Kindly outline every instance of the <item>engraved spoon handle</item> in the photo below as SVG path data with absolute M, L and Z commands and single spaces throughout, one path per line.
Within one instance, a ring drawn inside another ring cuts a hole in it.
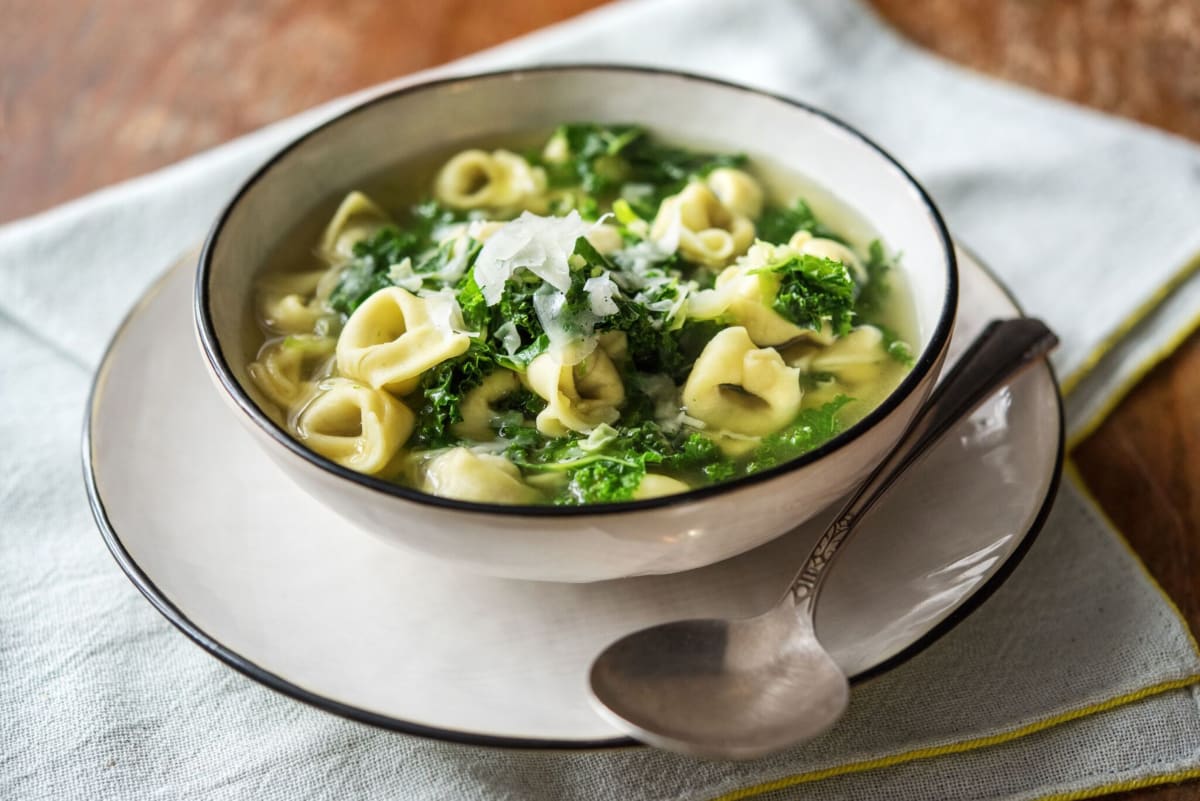
M 957 422 L 967 415 L 1016 373 L 1038 361 L 1058 344 L 1058 338 L 1039 320 L 1028 317 L 991 322 L 945 376 L 894 448 L 851 496 L 819 539 L 788 590 L 795 603 L 811 617 L 814 613 L 818 595 L 831 563 L 849 537 L 859 519 L 869 511 L 903 473 Z

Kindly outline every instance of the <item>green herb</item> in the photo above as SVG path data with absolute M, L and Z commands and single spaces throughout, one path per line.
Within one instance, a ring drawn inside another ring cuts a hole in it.
M 733 477 L 736 472 L 735 463 L 725 455 L 711 438 L 699 433 L 693 433 L 686 436 L 682 441 L 675 444 L 674 452 L 666 456 L 663 461 L 663 467 L 681 472 L 700 471 L 712 482 L 722 481 Z
M 410 210 L 413 231 L 425 241 L 430 242 L 437 229 L 458 223 L 466 221 L 468 217 L 462 212 L 447 208 L 433 200 L 427 200 L 412 206 Z
M 332 309 L 348 317 L 369 296 L 379 290 L 392 285 L 386 265 L 380 268 L 372 254 L 363 249 L 365 243 L 357 243 L 355 247 L 356 256 L 341 273 L 338 283 L 330 295 L 329 302 Z
M 818 408 L 804 410 L 790 426 L 765 438 L 754 452 L 751 460 L 744 466 L 747 474 L 771 468 L 814 449 L 828 441 L 842 430 L 838 415 L 839 411 L 853 399 L 840 395 Z
M 780 279 L 780 285 L 772 307 L 781 315 L 797 325 L 819 330 L 827 320 L 837 335 L 844 335 L 850 330 L 854 319 L 854 299 L 856 287 L 846 266 L 840 262 L 807 254 L 790 257 L 779 263 L 763 268 L 763 272 L 775 273 Z
M 504 454 L 515 463 L 532 472 L 558 472 L 567 474 L 568 480 L 555 502 L 562 505 L 629 500 L 652 467 L 657 471 L 683 476 L 704 474 L 714 481 L 732 477 L 736 472 L 736 467 L 709 438 L 699 433 L 682 431 L 674 436 L 666 434 L 658 424 L 651 420 L 617 429 L 607 428 L 603 436 L 574 436 L 551 439 L 540 446 L 530 442 L 514 442 Z
M 490 407 L 502 418 L 506 412 L 516 413 L 520 420 L 536 417 L 546 406 L 546 401 L 536 394 L 522 387 L 493 403 Z
M 819 389 L 821 385 L 836 380 L 836 376 L 831 373 L 818 371 L 802 373 L 800 377 L 800 383 L 802 390 L 807 392 Z
M 468 329 L 479 332 L 485 340 L 491 331 L 491 314 L 482 293 L 474 277 L 473 269 L 467 272 L 459 281 L 455 288 L 457 298 L 464 318 L 464 322 Z
M 794 234 L 800 231 L 807 231 L 815 237 L 832 239 L 841 242 L 845 242 L 839 235 L 819 221 L 807 203 L 802 199 L 798 199 L 792 207 L 768 206 L 756 224 L 756 238 L 775 244 L 786 244 Z
M 595 197 L 581 190 L 562 190 L 551 200 L 550 213 L 556 216 L 564 216 L 573 210 L 578 212 L 584 220 L 597 220 L 600 215 L 600 206 Z
M 718 167 L 737 167 L 746 163 L 745 155 L 707 153 L 655 142 L 641 126 L 624 124 L 606 125 L 591 123 L 571 123 L 559 127 L 550 141 L 559 140 L 569 156 L 563 163 L 540 162 L 548 173 L 551 185 L 561 187 L 577 186 L 589 197 L 610 195 L 618 192 L 643 219 L 652 219 L 662 199 L 677 192 L 693 177 L 702 177 Z M 623 190 L 630 185 L 647 187 L 650 191 L 631 195 Z
M 705 345 L 718 333 L 722 326 L 714 321 L 686 321 L 681 327 L 673 329 L 641 303 L 624 298 L 617 298 L 618 313 L 602 321 L 603 328 L 625 331 L 633 365 L 641 372 L 669 375 L 676 383 L 684 380 Z
M 883 335 L 883 347 L 891 358 L 903 365 L 910 368 L 915 364 L 915 359 L 910 345 L 901 339 L 894 330 L 880 322 L 879 318 L 883 315 L 891 289 L 889 279 L 889 274 L 896 260 L 888 257 L 880 241 L 876 239 L 871 242 L 868 249 L 868 258 L 864 265 L 867 275 L 866 281 L 860 286 L 855 306 L 855 313 L 857 317 L 879 328 Z
M 867 321 L 872 321 L 884 311 L 886 301 L 890 293 L 888 278 L 893 262 L 887 256 L 880 241 L 876 239 L 871 242 L 868 249 L 868 258 L 864 265 L 867 275 L 867 280 L 859 289 L 856 305 L 856 312 Z
M 460 440 L 451 432 L 451 426 L 462 421 L 461 402 L 468 392 L 479 385 L 495 367 L 493 352 L 485 345 L 473 340 L 467 351 L 460 356 L 442 363 L 425 374 L 416 393 L 420 399 L 412 442 L 424 448 L 438 448 L 455 444 Z
M 887 326 L 876 324 L 883 336 L 882 345 L 889 356 L 895 361 L 908 368 L 914 367 L 915 362 L 914 354 L 909 344 L 898 337 L 895 331 Z
M 634 212 L 627 200 L 619 198 L 613 202 L 612 207 L 613 213 L 618 223 L 624 227 L 636 222 L 642 222 L 641 218 Z
M 378 290 L 393 285 L 388 273 L 390 268 L 408 258 L 413 260 L 415 273 L 433 272 L 443 267 L 450 257 L 449 244 L 440 247 L 432 240 L 436 229 L 463 219 L 459 214 L 430 201 L 411 207 L 409 224 L 403 229 L 393 225 L 386 226 L 367 239 L 356 243 L 353 248 L 353 258 L 343 271 L 329 299 L 331 308 L 348 317 L 365 299 Z
M 560 502 L 564 504 L 579 503 L 616 502 L 630 500 L 647 473 L 646 462 L 640 458 L 630 462 L 606 459 L 592 462 L 572 471 L 570 479 L 565 491 L 566 495 Z
M 592 333 L 596 318 L 592 312 L 590 298 L 584 287 L 588 279 L 611 271 L 612 265 L 585 238 L 581 237 L 577 240 L 573 254 L 569 261 L 571 265 L 571 284 L 566 293 L 564 303 L 558 314 L 559 321 L 566 331 L 576 335 L 586 336 Z

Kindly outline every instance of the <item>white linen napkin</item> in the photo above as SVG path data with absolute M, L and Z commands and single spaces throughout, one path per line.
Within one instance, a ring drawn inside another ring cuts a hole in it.
M 273 150 L 306 128 L 389 85 L 329 104 L 164 170 L 0 229 L 0 551 L 0 743 L 0 796 L 7 798 L 492 798 L 733 799 L 802 785 L 805 798 L 1035 798 L 1187 775 L 1200 769 L 1200 713 L 1193 684 L 1200 675 L 1200 658 L 1185 625 L 1088 501 L 1069 480 L 1040 539 L 1006 585 L 964 624 L 916 659 L 859 689 L 847 720 L 818 741 L 777 757 L 746 764 L 703 763 L 646 749 L 584 754 L 502 752 L 430 742 L 347 723 L 283 699 L 220 666 L 170 629 L 122 578 L 96 537 L 78 481 L 77 433 L 90 374 L 119 319 L 159 270 L 202 237 L 226 197 Z M 1003 277 L 1030 311 L 1047 319 L 1064 339 L 1054 361 L 1071 386 L 1069 425 L 1079 433 L 1164 345 L 1196 321 L 1200 279 L 1184 270 L 1200 247 L 1200 148 L 1160 133 L 990 81 L 928 56 L 903 42 L 857 3 L 651 0 L 621 3 L 439 70 L 440 74 L 555 61 L 618 61 L 689 69 L 799 97 L 838 114 L 893 152 L 931 190 L 954 232 Z M 1174 277 L 1179 288 L 1104 359 L 1099 355 Z

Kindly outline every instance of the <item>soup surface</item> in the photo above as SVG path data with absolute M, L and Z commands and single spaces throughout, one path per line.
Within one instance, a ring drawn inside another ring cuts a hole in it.
M 444 497 L 507 504 L 585 504 L 657 497 L 736 478 L 781 464 L 823 444 L 879 404 L 911 367 L 911 306 L 900 271 L 880 240 L 864 238 L 850 211 L 833 209 L 823 195 L 821 219 L 803 197 L 765 188 L 801 184 L 739 154 L 703 152 L 662 142 L 640 126 L 570 123 L 526 151 L 472 148 L 438 160 L 432 170 L 413 165 L 345 197 L 331 217 L 290 236 L 257 281 L 254 311 L 263 342 L 247 368 L 263 406 L 305 446 L 345 467 Z

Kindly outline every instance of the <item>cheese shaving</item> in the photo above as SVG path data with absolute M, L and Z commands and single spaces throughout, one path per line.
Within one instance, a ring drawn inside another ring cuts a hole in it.
M 527 211 L 494 232 L 483 245 L 475 263 L 474 276 L 486 303 L 491 306 L 499 302 L 506 282 L 519 268 L 524 268 L 541 278 L 550 286 L 564 293 L 569 290 L 571 281 L 568 260 L 575 248 L 576 241 L 590 230 L 591 224 L 582 220 L 576 210 L 563 217 L 541 217 Z
M 415 294 L 423 285 L 423 277 L 414 272 L 411 259 L 406 257 L 400 263 L 390 266 L 388 274 L 389 280 L 396 286 L 400 287 Z
M 584 291 L 588 295 L 589 303 L 592 314 L 598 317 L 603 317 L 615 314 L 619 311 L 614 295 L 619 294 L 619 289 L 606 270 L 602 275 L 590 278 L 584 283 Z
M 448 288 L 437 291 L 424 290 L 417 293 L 425 302 L 430 321 L 438 330 L 454 334 L 465 334 L 472 337 L 479 337 L 479 332 L 467 331 L 461 307 L 453 289 Z

